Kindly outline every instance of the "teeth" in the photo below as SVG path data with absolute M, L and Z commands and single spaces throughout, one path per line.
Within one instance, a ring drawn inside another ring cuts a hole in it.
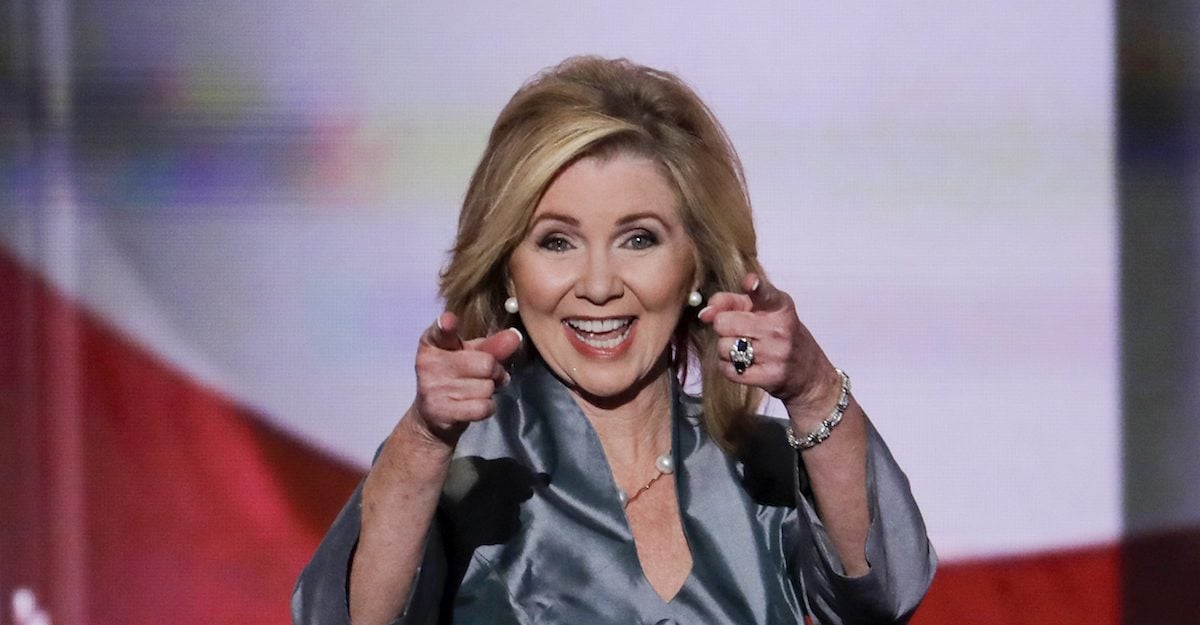
M 576 336 L 581 340 L 589 345 L 598 349 L 613 349 L 628 338 L 632 319 L 627 317 L 625 318 L 612 318 L 599 320 L 570 319 L 565 321 L 572 329 L 576 330 Z M 595 336 L 596 334 L 609 333 L 618 330 L 622 330 L 617 336 L 601 339 Z
M 604 340 L 596 340 L 585 337 L 581 337 L 583 341 L 591 346 L 601 349 L 610 349 L 615 347 L 621 343 L 626 337 L 628 333 L 625 333 L 620 336 L 615 338 Z
M 628 325 L 631 319 L 625 318 L 609 318 L 611 319 L 595 320 L 571 319 L 566 321 L 570 326 L 580 331 L 592 333 L 600 333 L 609 332 Z

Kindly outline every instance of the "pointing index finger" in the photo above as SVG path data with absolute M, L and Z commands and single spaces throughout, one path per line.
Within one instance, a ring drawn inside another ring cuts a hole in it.
M 782 293 L 766 280 L 754 273 L 748 273 L 743 280 L 743 290 L 749 295 L 754 311 L 771 311 L 781 309 L 784 305 L 785 299 Z
M 434 325 L 427 330 L 423 339 L 430 346 L 449 351 L 456 351 L 462 349 L 463 345 L 461 340 L 457 333 L 457 317 L 452 313 L 447 311 L 440 314 L 435 321 Z

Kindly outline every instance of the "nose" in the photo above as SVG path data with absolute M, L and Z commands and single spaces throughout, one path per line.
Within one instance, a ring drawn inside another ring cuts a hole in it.
M 575 295 L 580 298 L 585 299 L 596 305 L 602 305 L 612 300 L 620 298 L 624 292 L 624 282 L 621 278 L 614 262 L 607 250 L 594 249 L 588 255 L 584 266 L 575 286 Z

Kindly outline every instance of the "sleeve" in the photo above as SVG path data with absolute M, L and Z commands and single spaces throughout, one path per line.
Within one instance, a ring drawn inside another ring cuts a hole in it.
M 291 598 L 292 625 L 350 625 L 349 606 L 349 575 L 360 531 L 362 483 L 361 483 L 338 516 L 299 577 Z M 436 519 L 426 539 L 424 558 L 418 570 L 403 612 L 392 624 L 401 625 L 436 623 L 446 574 L 446 559 Z
M 801 461 L 796 463 L 797 508 L 791 574 L 807 610 L 820 625 L 906 623 L 930 587 L 937 563 L 936 554 L 928 539 L 923 519 L 912 495 L 907 478 L 896 463 L 881 437 L 868 420 L 867 489 L 870 523 L 866 545 L 866 558 L 871 570 L 861 577 L 848 577 L 815 509 Z

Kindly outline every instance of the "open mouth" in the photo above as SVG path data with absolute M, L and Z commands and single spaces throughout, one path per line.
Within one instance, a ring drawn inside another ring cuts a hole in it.
M 601 351 L 612 351 L 624 342 L 628 337 L 634 324 L 634 317 L 613 317 L 615 318 L 595 319 L 569 318 L 564 320 L 563 324 L 568 328 L 569 334 L 588 347 Z

